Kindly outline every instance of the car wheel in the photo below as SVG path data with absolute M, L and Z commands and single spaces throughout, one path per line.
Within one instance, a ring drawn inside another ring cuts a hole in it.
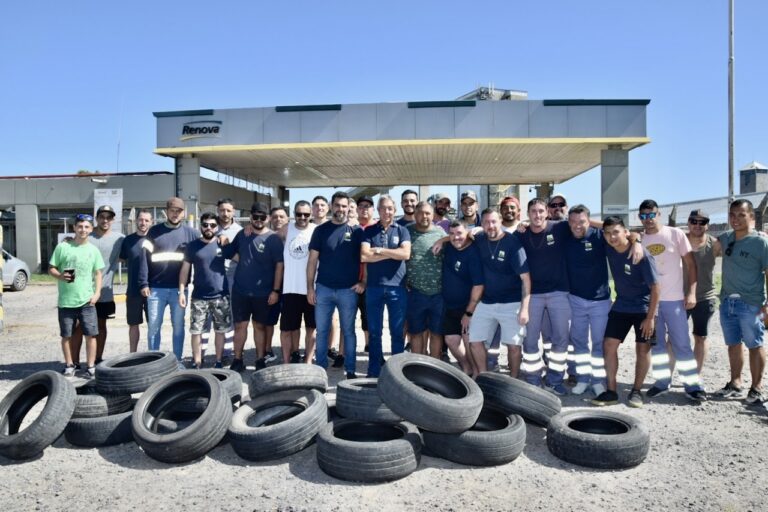
M 13 279 L 11 287 L 15 291 L 21 291 L 25 289 L 28 282 L 28 278 L 25 272 L 20 270 L 15 275 Z

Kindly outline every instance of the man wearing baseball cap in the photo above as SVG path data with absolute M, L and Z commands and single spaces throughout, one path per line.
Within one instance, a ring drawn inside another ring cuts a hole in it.
M 449 232 L 451 221 L 447 216 L 451 206 L 451 199 L 443 193 L 435 193 L 431 199 L 434 210 L 433 223 L 440 227 L 447 233 Z
M 466 224 L 470 228 L 482 226 L 480 216 L 478 213 L 478 200 L 475 192 L 471 190 L 463 192 L 460 197 L 461 208 L 463 215 L 460 220 Z

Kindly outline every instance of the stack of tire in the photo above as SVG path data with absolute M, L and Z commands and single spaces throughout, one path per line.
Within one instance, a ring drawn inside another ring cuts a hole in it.
M 324 397 L 328 384 L 326 371 L 316 365 L 279 365 L 253 372 L 249 387 L 249 401 L 242 403 L 233 416 L 228 429 L 227 437 L 235 453 L 242 458 L 252 461 L 262 461 L 278 459 L 299 452 L 311 444 L 320 430 L 328 422 L 328 406 Z

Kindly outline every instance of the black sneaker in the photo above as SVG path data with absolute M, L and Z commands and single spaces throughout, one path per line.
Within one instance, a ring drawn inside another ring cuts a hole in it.
M 327 357 L 330 359 L 335 361 L 336 358 L 339 354 L 336 348 L 329 348 L 327 352 Z
M 592 405 L 601 406 L 606 406 L 618 404 L 618 394 L 614 391 L 608 390 L 599 395 L 595 399 L 591 400 Z
M 290 356 L 290 363 L 296 364 L 301 362 L 301 355 L 299 351 L 293 351 Z
M 759 405 L 763 403 L 764 399 L 763 395 L 761 391 L 754 388 L 750 388 L 750 389 L 745 400 L 746 403 L 750 405 Z
M 272 350 L 270 350 L 266 352 L 265 357 L 265 363 L 269 363 L 274 361 L 278 358 L 277 357 Z
M 571 386 L 575 386 L 577 383 L 578 382 L 577 377 L 576 375 L 571 375 L 569 374 L 567 378 L 567 379 L 566 383 Z
M 242 372 L 245 370 L 245 366 L 243 362 L 242 358 L 234 358 L 229 368 L 231 370 L 238 372 Z
M 256 360 L 255 365 L 255 369 L 256 371 L 267 368 L 266 367 L 266 362 L 265 358 L 260 358 Z
M 333 368 L 342 368 L 344 365 L 345 359 L 344 355 L 338 354 L 334 359 L 334 361 L 332 365 Z
M 690 391 L 685 391 L 685 395 L 691 400 L 697 402 L 702 402 L 707 400 L 706 392 L 700 389 Z
M 647 391 L 646 395 L 650 398 L 653 398 L 659 396 L 668 392 L 670 388 L 661 388 L 654 386 L 653 386 Z
M 356 379 L 357 377 L 355 373 L 353 372 L 347 372 L 346 375 L 346 379 L 348 380 L 352 379 Z
M 715 392 L 715 395 L 725 398 L 729 398 L 734 397 L 740 398 L 743 396 L 743 392 L 742 388 L 736 386 L 729 380 L 723 388 Z
M 644 402 L 641 390 L 637 389 L 632 389 L 628 396 L 627 403 L 629 407 L 640 408 L 644 406 Z
M 215 369 L 221 369 L 223 368 L 223 364 L 222 361 L 216 361 L 213 367 Z

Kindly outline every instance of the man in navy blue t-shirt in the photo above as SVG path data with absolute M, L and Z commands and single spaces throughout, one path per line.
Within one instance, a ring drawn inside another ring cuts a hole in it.
M 139 325 L 143 324 L 143 318 L 147 316 L 147 298 L 141 294 L 138 277 L 140 263 L 143 256 L 144 248 L 143 243 L 153 222 L 153 217 L 151 211 L 141 209 L 136 212 L 136 232 L 126 236 L 121 247 L 120 259 L 126 261 L 128 273 L 126 296 L 126 318 L 129 329 L 129 352 L 137 352 L 140 335 Z
M 215 214 L 207 212 L 201 215 L 200 222 L 202 235 L 200 239 L 190 242 L 186 248 L 179 279 L 179 305 L 184 309 L 187 304 L 185 290 L 188 280 L 190 268 L 194 269 L 193 288 L 191 299 L 191 308 L 190 329 L 194 368 L 198 369 L 202 368 L 201 339 L 208 316 L 212 315 L 215 337 L 216 367 L 221 368 L 225 333 L 231 328 L 232 322 L 225 263 L 216 235 L 218 228 L 218 222 Z
M 504 231 L 499 213 L 490 207 L 481 212 L 483 232 L 476 235 L 474 244 L 478 250 L 485 280 L 485 286 L 480 304 L 468 316 L 472 317 L 469 327 L 470 346 L 478 372 L 487 371 L 487 354 L 485 342 L 492 339 L 497 328 L 501 327 L 501 343 L 508 346 L 508 361 L 511 377 L 517 377 L 520 369 L 521 348 L 525 334 L 525 326 L 528 322 L 528 305 L 530 297 L 530 274 L 525 252 L 516 237 Z
M 640 390 L 650 365 L 650 353 L 652 345 L 656 344 L 655 327 L 655 319 L 660 297 L 660 287 L 654 261 L 646 251 L 641 262 L 633 263 L 627 256 L 632 244 L 628 237 L 628 232 L 621 218 L 617 216 L 609 216 L 604 219 L 603 232 L 609 247 L 605 250 L 616 290 L 617 296 L 609 314 L 604 343 L 604 355 L 607 378 L 607 390 L 591 401 L 595 405 L 613 405 L 618 403 L 617 384 L 618 358 L 618 349 L 631 328 L 635 329 L 636 352 L 635 380 L 627 402 L 634 407 L 642 406 L 642 397 Z
M 411 250 L 410 234 L 407 228 L 394 222 L 396 208 L 393 198 L 387 195 L 381 195 L 378 202 L 379 221 L 365 230 L 361 247 L 361 261 L 366 264 L 367 277 L 366 306 L 368 318 L 369 342 L 369 363 L 367 377 L 379 377 L 383 355 L 382 337 L 384 308 L 386 306 L 389 317 L 389 325 L 392 355 L 404 352 L 404 326 L 407 306 L 406 275 L 406 261 L 410 258 Z
M 344 365 L 347 379 L 356 378 L 356 343 L 355 322 L 358 294 L 365 292 L 365 285 L 360 279 L 360 249 L 362 230 L 359 226 L 351 226 L 348 221 L 349 197 L 345 192 L 337 192 L 332 196 L 331 203 L 332 215 L 331 220 L 316 227 L 310 240 L 307 267 L 307 301 L 315 307 L 316 337 L 316 364 L 327 369 L 329 337 L 333 312 L 337 307 L 344 341 Z
M 245 368 L 242 357 L 247 335 L 248 322 L 253 318 L 254 338 L 257 353 L 256 370 L 266 368 L 266 326 L 269 321 L 273 308 L 278 302 L 281 293 L 283 272 L 283 243 L 279 236 L 267 227 L 269 208 L 263 203 L 257 202 L 252 205 L 250 229 L 247 235 L 245 229 L 238 232 L 231 244 L 223 247 L 224 258 L 231 259 L 237 254 L 239 259 L 234 278 L 231 297 L 232 316 L 235 324 L 234 356 L 230 369 L 242 372 Z

